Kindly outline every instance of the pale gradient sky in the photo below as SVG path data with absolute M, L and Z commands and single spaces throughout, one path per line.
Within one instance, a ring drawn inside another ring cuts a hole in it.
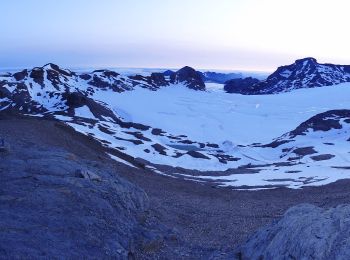
M 42 65 L 51 61 L 65 67 L 169 67 L 174 68 L 188 65 L 198 68 L 256 70 L 274 70 L 277 66 L 292 63 L 295 59 L 310 56 L 317 58 L 321 62 L 329 62 L 343 64 L 350 64 L 350 44 L 349 19 L 350 1 L 346 0 L 56 0 L 0 0 L 2 26 L 0 26 L 0 68 L 29 67 Z

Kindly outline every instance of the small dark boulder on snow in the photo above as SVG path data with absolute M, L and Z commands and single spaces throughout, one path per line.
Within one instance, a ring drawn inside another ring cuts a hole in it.
M 187 154 L 194 158 L 201 159 L 210 159 L 210 158 L 199 152 L 195 151 L 188 151 Z
M 248 78 L 242 78 L 232 79 L 228 81 L 225 83 L 224 90 L 228 93 L 234 93 L 245 94 L 247 91 L 249 89 L 254 85 L 260 82 L 258 79 L 250 77 L 246 77 Z

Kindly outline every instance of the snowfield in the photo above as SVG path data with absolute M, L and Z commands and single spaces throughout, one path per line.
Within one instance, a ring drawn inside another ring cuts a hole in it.
M 335 156 L 326 160 L 316 161 L 308 155 L 300 159 L 297 164 L 282 166 L 270 165 L 286 162 L 286 158 L 281 158 L 283 148 L 288 149 L 288 144 L 275 148 L 264 148 L 250 146 L 254 143 L 266 144 L 292 130 L 300 124 L 315 115 L 329 110 L 350 108 L 350 84 L 346 83 L 334 86 L 310 89 L 302 89 L 291 92 L 274 95 L 267 95 L 249 96 L 225 93 L 221 84 L 209 83 L 206 92 L 191 90 L 180 85 L 174 85 L 162 88 L 156 91 L 141 88 L 121 93 L 114 93 L 106 91 L 95 91 L 94 99 L 106 103 L 124 120 L 156 127 L 175 135 L 186 135 L 190 140 L 217 143 L 224 152 L 240 159 L 226 164 L 221 163 L 214 157 L 206 153 L 210 160 L 194 158 L 188 155 L 177 158 L 173 157 L 179 146 L 169 143 L 169 139 L 160 136 L 155 140 L 168 148 L 168 156 L 161 155 L 156 152 L 144 153 L 143 150 L 148 148 L 149 144 L 135 146 L 129 143 L 114 139 L 111 135 L 101 132 L 98 127 L 93 128 L 69 123 L 79 131 L 86 133 L 91 133 L 100 140 L 106 140 L 111 143 L 110 147 L 122 145 L 128 154 L 145 159 L 155 164 L 161 164 L 204 171 L 224 171 L 228 169 L 240 167 L 248 164 L 259 165 L 256 173 L 235 174 L 219 176 L 194 176 L 181 173 L 174 173 L 168 176 L 183 178 L 194 181 L 214 181 L 223 186 L 233 186 L 245 189 L 252 189 L 273 188 L 281 186 L 295 188 L 312 185 L 323 185 L 341 179 L 350 178 L 349 144 L 346 140 L 350 137 L 348 124 L 339 132 L 335 131 L 328 131 L 325 136 L 317 132 L 311 133 L 304 137 L 299 137 L 291 147 L 299 147 L 312 146 L 320 154 L 331 154 Z M 110 125 L 110 129 L 118 130 L 117 126 Z M 323 143 L 327 141 L 335 144 L 331 146 Z M 117 136 L 123 136 L 123 132 L 117 131 Z M 86 117 L 91 116 L 89 111 L 85 111 Z M 80 116 L 83 116 L 84 109 L 80 109 Z M 144 137 L 152 138 L 150 133 Z
M 314 115 L 328 110 L 350 108 L 350 84 L 346 83 L 334 86 L 311 89 L 302 89 L 276 95 L 250 95 L 230 94 L 220 91 L 220 84 L 209 83 L 209 90 L 205 92 L 191 90 L 180 85 L 161 88 L 156 92 L 141 88 L 117 94 L 101 91 L 95 94 L 95 98 L 109 104 L 120 115 L 127 120 L 157 127 L 173 134 L 185 134 L 193 140 L 221 143 L 229 141 L 235 144 L 247 145 L 254 143 L 266 143 L 293 129 L 301 123 Z

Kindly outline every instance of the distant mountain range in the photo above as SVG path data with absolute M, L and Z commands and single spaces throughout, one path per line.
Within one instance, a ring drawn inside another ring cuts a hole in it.
M 120 92 L 129 91 L 137 87 L 147 88 L 154 91 L 162 87 L 168 86 L 171 84 L 181 84 L 191 89 L 198 90 L 205 90 L 205 85 L 200 73 L 189 67 L 185 67 L 175 72 L 170 76 L 165 76 L 161 73 L 153 73 L 149 76 L 136 75 L 132 76 L 124 76 L 113 71 L 105 70 L 96 70 L 90 73 L 78 73 L 63 69 L 54 64 L 48 64 L 42 67 L 38 67 L 28 70 L 27 69 L 14 73 L 6 73 L 0 76 L 0 96 L 1 100 L 0 104 L 3 109 L 5 108 L 25 112 L 35 111 L 40 112 L 46 112 L 55 109 L 60 109 L 64 108 L 68 96 L 72 93 L 77 92 L 85 96 L 94 93 L 96 89 L 107 90 L 114 92 Z M 44 100 L 45 102 L 39 103 Z
M 251 81 L 252 84 L 245 84 L 244 87 L 234 85 L 235 82 L 227 82 L 225 88 L 229 90 L 230 93 L 237 93 L 249 95 L 256 94 L 275 94 L 283 92 L 288 92 L 297 89 L 306 88 L 310 88 L 335 85 L 346 82 L 350 82 L 350 65 L 345 65 L 323 64 L 318 63 L 316 59 L 312 58 L 303 58 L 295 61 L 293 64 L 280 67 L 265 80 L 260 82 L 255 82 Z M 247 83 L 244 80 L 243 83 Z

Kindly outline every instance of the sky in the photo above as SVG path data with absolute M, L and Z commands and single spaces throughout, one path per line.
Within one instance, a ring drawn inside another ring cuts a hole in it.
M 177 68 L 187 65 L 197 68 L 236 70 L 273 71 L 278 66 L 293 63 L 295 59 L 312 56 L 325 63 L 350 64 L 350 38 L 348 16 L 350 1 L 346 0 L 0 0 L 2 26 L 0 26 L 0 69 L 40 66 L 52 62 L 68 68 L 107 67 L 166 68 Z

